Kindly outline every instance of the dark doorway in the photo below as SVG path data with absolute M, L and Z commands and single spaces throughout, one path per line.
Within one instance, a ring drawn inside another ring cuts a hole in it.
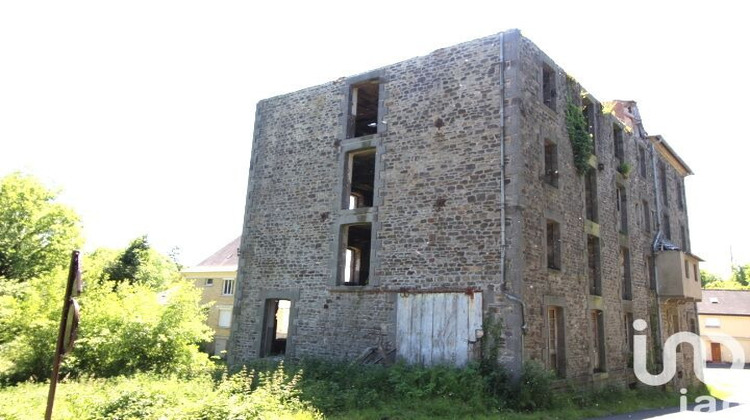
M 286 351 L 291 304 L 291 300 L 277 299 L 267 299 L 265 304 L 262 345 L 260 357 L 268 356 L 284 355 Z

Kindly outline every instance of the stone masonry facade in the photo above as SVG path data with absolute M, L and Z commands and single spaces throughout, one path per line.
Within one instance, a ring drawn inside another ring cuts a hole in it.
M 393 357 L 411 357 L 403 347 L 415 333 L 422 349 L 433 337 L 432 359 L 422 353 L 409 360 L 454 360 L 443 344 L 466 341 L 463 332 L 442 342 L 435 324 L 427 331 L 405 318 L 433 298 L 463 302 L 481 294 L 481 328 L 468 331 L 469 360 L 479 358 L 482 339 L 502 342 L 499 360 L 517 375 L 524 360 L 537 360 L 566 380 L 584 383 L 632 383 L 632 320 L 645 319 L 652 358 L 669 333 L 696 327 L 695 298 L 658 296 L 655 244 L 665 240 L 689 253 L 689 234 L 683 179 L 691 171 L 660 136 L 647 136 L 633 101 L 599 102 L 516 29 L 437 51 L 366 73 L 261 101 L 257 107 L 235 303 L 228 353 L 231 365 L 280 353 L 291 358 L 312 357 L 352 360 L 374 347 Z M 577 172 L 566 126 L 568 102 L 584 110 L 595 147 L 587 176 Z M 693 381 L 691 352 L 682 350 L 675 384 Z M 289 302 L 288 330 L 275 335 L 274 312 L 279 301 Z M 445 309 L 446 318 L 464 320 L 463 310 Z M 502 326 L 500 336 L 491 336 L 495 324 Z M 434 302 L 429 316 L 443 312 Z

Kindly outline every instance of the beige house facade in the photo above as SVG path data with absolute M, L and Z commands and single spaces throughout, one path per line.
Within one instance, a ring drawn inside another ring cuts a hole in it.
M 745 363 L 750 363 L 750 290 L 715 290 L 705 289 L 703 293 L 703 300 L 698 305 L 698 314 L 701 331 L 701 339 L 706 360 L 715 363 L 731 363 L 737 359 L 738 355 L 733 354 L 729 348 L 720 342 L 716 337 L 724 334 L 732 337 L 739 343 L 743 350 Z
M 206 344 L 205 348 L 208 353 L 216 356 L 225 357 L 230 328 L 236 285 L 239 241 L 238 237 L 199 264 L 195 266 L 182 270 L 182 275 L 186 278 L 192 280 L 197 288 L 202 291 L 201 303 L 206 304 L 211 303 L 207 323 L 214 331 L 214 338 L 212 342 Z

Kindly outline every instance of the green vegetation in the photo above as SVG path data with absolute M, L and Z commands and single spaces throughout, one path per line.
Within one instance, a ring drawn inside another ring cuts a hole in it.
M 64 359 L 60 372 L 65 376 L 93 375 L 97 377 L 105 377 L 149 371 L 168 373 L 190 374 L 208 368 L 209 362 L 205 354 L 198 352 L 197 344 L 211 338 L 211 332 L 204 323 L 205 311 L 200 304 L 200 292 L 189 284 L 177 281 L 169 284 L 167 288 L 158 290 L 141 285 L 123 285 L 114 292 L 107 282 L 87 284 L 84 294 L 79 299 L 82 318 L 74 351 Z M 27 380 L 42 380 L 49 377 L 58 328 L 66 275 L 62 269 L 56 273 L 27 281 L 23 287 L 15 287 L 12 292 L 0 292 L 0 383 L 11 384 Z
M 628 177 L 632 169 L 631 165 L 627 162 L 623 162 L 619 164 L 617 169 L 620 174 L 621 174 L 626 178 Z
M 588 162 L 593 150 L 593 142 L 590 134 L 588 131 L 588 126 L 586 120 L 580 107 L 569 101 L 565 112 L 566 120 L 566 125 L 570 142 L 573 150 L 574 160 L 574 164 L 579 174 L 586 174 L 591 168 Z
M 159 376 L 152 374 L 138 374 L 133 376 L 108 379 L 86 379 L 66 382 L 59 384 L 54 413 L 54 419 L 172 419 L 176 420 L 213 419 L 317 419 L 322 417 L 320 412 L 299 397 L 298 383 L 302 372 L 289 376 L 281 365 L 272 371 L 243 371 L 229 377 L 224 376 L 216 382 L 211 375 L 206 374 L 187 379 L 174 376 Z M 0 388 L 0 418 L 17 420 L 42 418 L 45 409 L 48 385 L 28 382 L 14 387 Z
M 211 332 L 204 323 L 207 309 L 200 304 L 200 292 L 179 276 L 177 264 L 151 249 L 144 235 L 122 250 L 99 249 L 83 258 L 85 290 L 80 297 L 81 318 L 76 345 L 63 360 L 55 405 L 54 419 L 241 419 L 260 418 L 317 419 L 326 416 L 337 418 L 494 418 L 577 418 L 678 403 L 672 394 L 622 390 L 553 392 L 554 376 L 534 362 L 525 364 L 519 382 L 513 382 L 497 361 L 501 323 L 488 320 L 483 348 L 484 359 L 463 369 L 444 366 L 425 368 L 397 364 L 388 368 L 309 360 L 290 365 L 266 359 L 228 375 L 225 367 L 198 351 L 198 344 L 211 339 Z M 78 218 L 71 210 L 54 203 L 55 195 L 32 178 L 15 174 L 3 179 L 0 212 L 0 294 L 0 420 L 39 419 L 44 411 L 70 252 L 80 241 Z
M 742 290 L 750 290 L 750 264 L 746 264 L 744 265 L 736 265 L 732 267 L 732 272 L 728 278 L 724 279 L 717 275 L 700 269 L 701 281 L 702 287 L 706 289 Z
M 80 246 L 82 242 L 80 233 L 79 218 L 71 209 L 55 201 L 58 193 L 45 187 L 36 178 L 18 173 L 13 173 L 0 179 L 0 283 L 3 279 L 24 282 L 34 277 L 45 275 L 50 273 L 67 262 L 70 256 L 70 252 Z
M 677 405 L 681 394 L 663 392 L 653 388 L 634 390 L 611 387 L 594 391 L 586 389 L 552 392 L 546 379 L 550 375 L 537 367 L 526 368 L 521 387 L 505 385 L 507 395 L 500 400 L 497 392 L 486 388 L 486 379 L 474 365 L 464 370 L 448 367 L 420 368 L 398 364 L 389 368 L 307 360 L 292 366 L 265 361 L 228 376 L 221 366 L 212 373 L 206 372 L 187 379 L 172 375 L 140 374 L 103 379 L 84 378 L 59 384 L 55 412 L 55 419 L 161 419 L 218 419 L 275 418 L 314 419 L 319 418 L 362 419 L 501 418 L 523 419 L 582 418 Z M 28 382 L 11 387 L 0 388 L 0 419 L 39 419 L 45 407 L 47 384 Z

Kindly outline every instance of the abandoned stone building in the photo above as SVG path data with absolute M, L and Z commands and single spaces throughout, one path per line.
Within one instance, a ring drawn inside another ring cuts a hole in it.
M 699 259 L 691 254 L 683 179 L 692 172 L 662 137 L 646 134 L 634 101 L 599 102 L 516 29 L 451 47 L 362 74 L 261 101 L 257 107 L 228 362 L 236 365 L 263 356 L 316 357 L 352 360 L 372 352 L 414 363 L 463 365 L 482 356 L 482 342 L 500 343 L 496 357 L 515 374 L 525 360 L 536 360 L 569 381 L 632 383 L 633 334 L 647 334 L 652 358 L 671 332 L 696 329 L 695 300 L 700 300 Z M 567 126 L 576 115 L 586 123 L 591 153 L 573 146 Z M 692 380 L 692 351 L 679 352 L 677 381 Z M 632 326 L 635 319 L 645 319 L 649 328 L 639 333 Z

